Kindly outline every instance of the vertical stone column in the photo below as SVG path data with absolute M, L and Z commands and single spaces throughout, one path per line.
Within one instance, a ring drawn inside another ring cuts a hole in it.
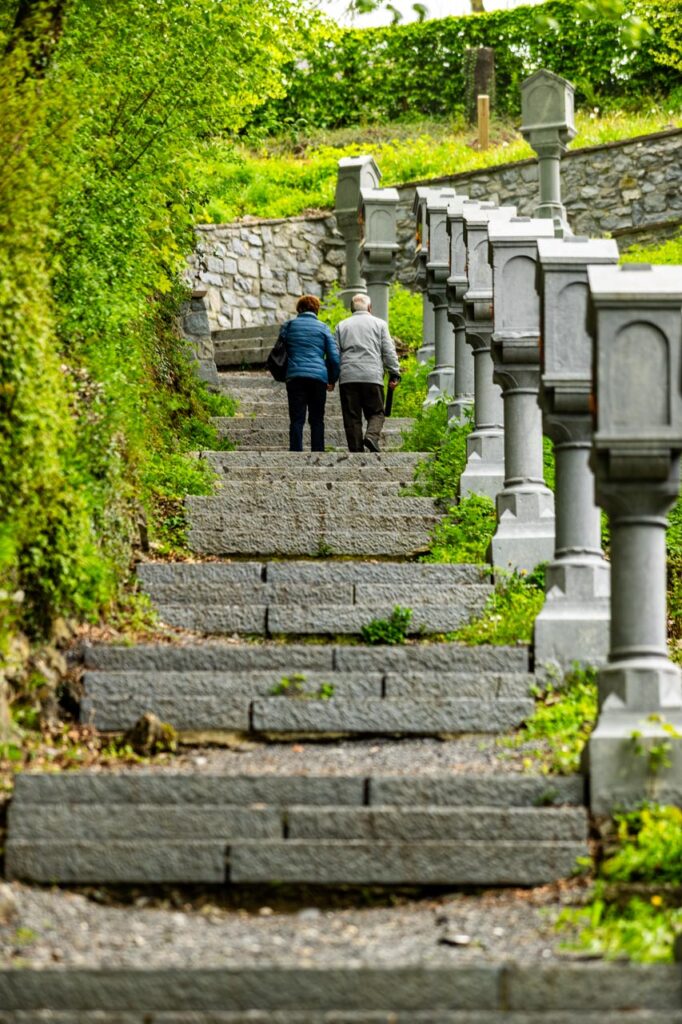
M 420 186 L 416 188 L 413 209 L 416 223 L 415 282 L 422 295 L 423 310 L 422 331 L 422 345 L 417 354 L 417 360 L 421 363 L 425 363 L 435 356 L 435 319 L 433 306 L 427 292 L 427 276 L 426 265 L 428 261 L 428 226 L 426 214 L 426 203 L 430 188 Z
M 447 208 L 449 201 L 455 197 L 454 189 L 431 189 L 427 197 L 426 212 L 428 231 L 428 260 L 426 266 L 428 295 L 433 305 L 435 326 L 435 367 L 428 377 L 428 391 L 424 406 L 435 403 L 442 397 L 455 395 L 455 334 L 447 314 L 446 282 L 449 275 L 449 242 L 447 232 Z
M 493 269 L 494 319 L 492 346 L 495 379 L 503 391 L 505 431 L 505 486 L 497 497 L 497 527 L 492 543 L 492 564 L 503 569 L 531 570 L 539 563 L 549 561 L 554 554 L 554 496 L 544 482 L 542 417 L 538 402 L 540 379 L 540 309 L 536 283 L 538 238 L 554 236 L 554 224 L 548 220 L 517 217 L 506 222 L 492 221 L 488 227 Z
M 359 246 L 362 235 L 361 225 L 358 220 L 358 210 L 360 202 L 360 193 L 362 188 L 378 188 L 381 174 L 372 156 L 362 156 L 353 158 L 342 158 L 339 162 L 334 212 L 339 230 L 344 240 L 346 251 L 345 278 L 346 286 L 339 294 L 348 308 L 353 294 L 367 292 L 361 275 Z
M 616 806 L 631 806 L 645 798 L 682 804 L 682 672 L 669 659 L 666 640 L 666 517 L 679 492 L 682 445 L 682 267 L 629 265 L 621 267 L 588 267 L 594 341 L 595 429 L 592 452 L 598 503 L 610 516 L 612 577 L 610 646 L 608 662 L 599 675 L 600 714 L 589 744 L 591 807 L 596 814 L 607 814 Z M 669 764 L 653 768 L 647 755 L 653 745 L 666 744 Z
M 446 282 L 447 316 L 455 331 L 455 392 L 454 401 L 448 404 L 448 421 L 455 423 L 465 423 L 467 414 L 474 404 L 474 356 L 466 341 L 466 334 L 463 299 L 468 286 L 466 271 L 466 247 L 464 237 L 464 204 L 469 201 L 467 196 L 457 196 L 448 204 L 447 215 L 447 227 L 450 249 L 450 273 Z
M 592 371 L 592 342 L 587 327 L 588 293 L 587 266 L 618 263 L 618 248 L 614 241 L 571 237 L 562 239 L 538 239 L 538 253 L 542 280 L 538 281 L 541 303 L 541 371 L 540 400 L 545 434 L 553 440 L 556 462 L 556 535 L 554 557 L 546 569 L 546 601 L 534 624 L 535 671 L 552 666 L 565 671 L 575 662 L 591 665 L 603 665 L 608 653 L 610 569 L 602 553 L 600 513 L 594 498 L 594 478 L 588 462 L 592 440 L 592 419 L 589 407 Z
M 180 314 L 180 326 L 182 334 L 190 343 L 193 357 L 196 361 L 197 374 L 202 381 L 217 388 L 219 381 L 215 359 L 214 346 L 210 328 L 208 313 L 205 302 L 207 289 L 204 285 L 198 284 L 193 289 L 190 299 L 184 304 Z
M 524 81 L 521 87 L 522 113 L 521 133 L 538 155 L 540 200 L 535 212 L 535 218 L 550 218 L 555 226 L 555 234 L 559 236 L 571 233 L 567 222 L 565 209 L 561 201 L 560 162 L 568 143 L 576 134 L 574 123 L 574 88 L 569 82 L 547 70 L 541 69 Z
M 397 240 L 397 208 L 399 201 L 399 195 L 396 189 L 363 189 L 360 196 L 360 221 L 364 232 L 361 245 L 362 271 L 367 283 L 367 290 L 372 302 L 372 311 L 374 315 L 389 322 L 389 295 L 390 283 L 396 272 L 396 254 L 399 248 Z
M 489 202 L 463 201 L 463 208 L 467 285 L 463 297 L 466 343 L 473 349 L 474 367 L 474 429 L 467 439 L 467 463 L 460 481 L 460 498 L 476 493 L 494 500 L 504 483 L 504 413 L 500 388 L 493 380 L 493 368 L 491 356 L 491 337 L 493 329 L 493 307 L 492 272 L 489 258 L 488 225 L 491 220 L 507 220 L 516 214 L 516 207 L 499 207 Z

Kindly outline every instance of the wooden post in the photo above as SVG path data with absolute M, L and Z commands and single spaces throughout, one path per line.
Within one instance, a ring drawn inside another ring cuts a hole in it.
M 490 105 L 489 96 L 481 93 L 477 98 L 478 131 L 479 145 L 479 149 L 484 150 L 488 148 L 489 144 L 489 125 Z

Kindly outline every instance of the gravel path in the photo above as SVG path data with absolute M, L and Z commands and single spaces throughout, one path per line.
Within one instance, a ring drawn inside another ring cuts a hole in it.
M 95 889 L 89 895 L 56 889 L 48 890 L 14 883 L 6 887 L 17 905 L 14 918 L 0 927 L 0 965 L 22 967 L 58 966 L 115 967 L 132 966 L 159 967 L 208 967 L 262 964 L 264 956 L 281 965 L 388 964 L 427 962 L 432 965 L 513 960 L 517 962 L 558 961 L 562 956 L 553 920 L 564 905 L 581 900 L 581 883 L 530 890 L 493 891 L 476 896 L 457 894 L 411 901 L 394 895 L 397 905 L 347 909 L 329 909 L 313 903 L 326 897 L 314 894 L 303 908 L 288 914 L 265 903 L 250 910 L 227 907 L 219 891 L 194 894 L 191 903 L 182 891 L 154 899 L 145 894 L 126 906 L 100 903 L 109 894 Z

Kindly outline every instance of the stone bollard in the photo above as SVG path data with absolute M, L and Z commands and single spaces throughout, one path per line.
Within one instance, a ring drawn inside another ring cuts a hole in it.
M 466 248 L 464 236 L 464 204 L 469 198 L 465 196 L 457 196 L 448 204 L 447 215 L 447 229 L 449 240 L 450 273 L 446 282 L 447 316 L 455 331 L 455 401 L 448 404 L 448 422 L 465 423 L 467 419 L 467 413 L 474 405 L 474 356 L 466 341 L 463 297 L 469 287 L 466 271 Z
M 428 261 L 428 227 L 426 215 L 426 202 L 430 188 L 419 186 L 415 191 L 413 210 L 416 222 L 416 242 L 415 261 L 416 267 L 415 282 L 422 295 L 423 311 L 422 345 L 417 354 L 417 362 L 424 363 L 435 356 L 435 319 L 433 306 L 429 298 L 427 290 L 427 276 L 426 265 Z
M 197 376 L 204 382 L 214 387 L 218 387 L 219 379 L 215 359 L 214 343 L 212 338 L 205 300 L 208 288 L 198 283 L 193 289 L 189 300 L 183 304 L 180 314 L 180 328 L 182 335 L 190 342 L 192 355 L 195 361 Z
M 538 156 L 540 201 L 535 211 L 535 217 L 552 219 L 557 237 L 571 233 L 566 218 L 566 212 L 561 200 L 560 162 L 569 141 L 577 135 L 574 123 L 574 88 L 569 82 L 545 69 L 537 71 L 521 84 L 522 120 L 521 132 Z
M 541 309 L 541 367 L 540 402 L 543 413 L 544 433 L 553 440 L 556 463 L 556 535 L 554 557 L 546 572 L 546 600 L 534 626 L 535 671 L 551 666 L 566 670 L 575 662 L 590 665 L 603 665 L 608 654 L 610 570 L 601 550 L 601 517 L 594 498 L 594 478 L 589 464 L 592 436 L 590 397 L 592 382 L 592 343 L 587 324 L 588 297 L 587 266 L 618 263 L 618 247 L 614 240 L 591 240 L 574 236 L 562 239 L 541 238 L 537 243 L 541 275 L 538 279 Z
M 455 196 L 454 189 L 431 189 L 427 197 L 426 210 L 428 233 L 427 290 L 434 309 L 435 329 L 435 368 L 427 377 L 428 389 L 424 407 L 433 404 L 443 397 L 455 395 L 455 334 L 447 314 L 446 282 L 449 275 L 449 241 L 447 233 L 447 205 Z
M 396 254 L 399 249 L 397 238 L 397 208 L 399 201 L 399 195 L 396 189 L 363 189 L 360 196 L 360 222 L 363 229 L 363 238 L 361 244 L 361 262 L 362 272 L 366 280 L 368 293 L 372 302 L 372 313 L 389 323 L 389 292 L 391 280 L 396 272 Z
M 493 368 L 491 356 L 491 337 L 493 328 L 492 277 L 488 248 L 488 223 L 496 220 L 505 221 L 517 214 L 514 206 L 499 207 L 490 202 L 463 201 L 464 235 L 467 257 L 467 288 L 463 297 L 466 341 L 473 351 L 475 400 L 474 405 L 474 429 L 467 439 L 467 463 L 460 481 L 460 497 L 476 494 L 495 499 L 504 482 L 504 417 L 502 397 L 499 386 L 493 381 Z
M 538 239 L 555 235 L 553 221 L 517 216 L 506 222 L 492 220 L 488 227 L 493 270 L 494 324 L 492 347 L 495 380 L 503 388 L 505 437 L 504 446 L 505 472 L 504 488 L 497 497 L 497 528 L 491 545 L 492 563 L 496 567 L 530 571 L 540 563 L 550 561 L 554 552 L 554 496 L 544 482 L 542 417 L 538 403 L 540 379 L 540 307 L 536 284 Z
M 594 352 L 595 429 L 592 454 L 598 504 L 608 512 L 611 535 L 611 629 L 608 662 L 599 675 L 600 718 L 589 742 L 592 811 L 607 815 L 616 806 L 630 807 L 645 798 L 682 805 L 682 672 L 669 660 L 666 638 L 666 517 L 679 492 L 682 445 L 682 266 L 588 267 Z
M 339 231 L 344 239 L 346 251 L 345 272 L 346 287 L 340 291 L 340 295 L 346 306 L 350 306 L 350 300 L 354 294 L 367 292 L 361 275 L 359 245 L 361 238 L 361 227 L 358 221 L 358 212 L 361 188 L 378 188 L 381 174 L 374 160 L 370 155 L 352 158 L 343 158 L 339 161 L 334 213 Z

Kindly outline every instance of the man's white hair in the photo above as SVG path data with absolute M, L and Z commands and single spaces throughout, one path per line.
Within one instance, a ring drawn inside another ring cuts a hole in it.
M 360 311 L 368 311 L 371 304 L 371 300 L 367 294 L 359 293 L 352 297 L 351 302 L 351 309 L 353 312 Z

